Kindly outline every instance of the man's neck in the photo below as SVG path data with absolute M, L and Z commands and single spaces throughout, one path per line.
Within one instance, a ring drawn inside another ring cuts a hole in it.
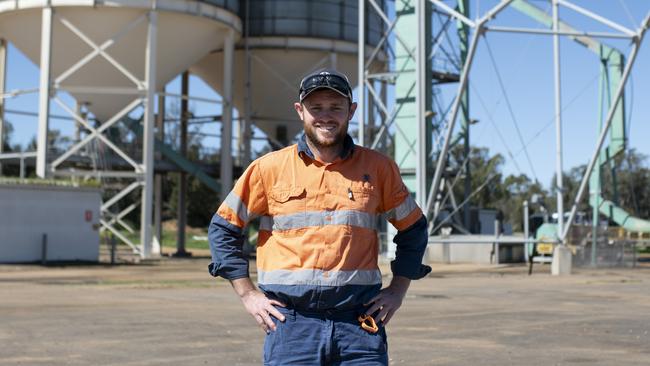
M 328 147 L 318 147 L 313 144 L 308 137 L 305 138 L 306 142 L 315 159 L 321 162 L 326 164 L 334 162 L 341 154 L 344 147 L 343 143 Z

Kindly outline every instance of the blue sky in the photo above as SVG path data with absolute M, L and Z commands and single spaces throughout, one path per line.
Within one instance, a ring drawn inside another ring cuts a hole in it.
M 552 38 L 548 36 L 496 33 L 489 33 L 480 42 L 471 75 L 471 116 L 479 121 L 472 129 L 472 144 L 489 148 L 491 153 L 499 153 L 506 157 L 504 173 L 535 175 L 544 186 L 548 186 L 555 171 L 555 142 Z M 599 63 L 594 53 L 564 37 L 561 42 L 564 169 L 587 163 L 595 147 L 598 123 Z M 650 45 L 647 37 L 643 43 L 626 91 L 626 105 L 630 128 L 628 132 L 629 146 L 650 156 L 650 146 L 647 142 L 650 135 L 650 105 L 646 102 L 650 96 Z M 650 0 L 604 0 L 598 1 L 574 0 L 573 3 L 589 9 L 635 31 L 650 8 Z M 8 63 L 7 90 L 38 88 L 38 68 L 10 45 Z M 12 142 L 26 145 L 36 133 L 37 118 L 7 113 L 6 117 L 15 129 Z M 563 9 L 560 17 L 577 29 L 596 31 L 611 31 L 609 28 L 572 11 Z M 509 9 L 505 11 L 491 25 L 540 27 L 517 12 Z M 38 94 L 29 94 L 7 100 L 6 109 L 37 112 Z M 198 78 L 192 76 L 190 94 L 214 99 L 220 97 Z M 212 115 L 220 113 L 219 107 L 208 103 L 192 102 L 191 107 L 197 115 Z M 471 1 L 472 17 L 494 5 L 496 0 Z M 72 135 L 72 121 L 52 119 L 51 127 Z M 630 50 L 629 42 L 617 40 L 603 40 L 609 45 L 615 47 L 627 55 Z M 506 101 L 509 102 L 532 164 L 528 163 Z M 488 48 L 488 43 L 507 93 L 507 99 L 503 96 Z M 210 149 L 218 148 L 219 142 L 216 137 L 205 137 L 204 144 Z M 181 90 L 178 77 L 167 86 L 168 92 L 177 93 Z M 444 90 L 443 98 L 449 103 L 455 91 L 455 86 Z M 203 126 L 205 132 L 219 134 L 219 124 Z M 65 115 L 64 111 L 52 104 L 52 115 Z M 533 4 L 543 8 L 547 8 L 546 1 L 532 0 Z M 63 99 L 73 106 L 73 100 L 68 97 Z M 509 156 L 508 150 L 515 156 L 514 162 Z

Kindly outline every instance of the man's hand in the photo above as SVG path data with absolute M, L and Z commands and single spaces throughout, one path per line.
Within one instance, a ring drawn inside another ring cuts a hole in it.
M 284 323 L 285 317 L 274 306 L 286 307 L 286 305 L 276 300 L 269 299 L 261 292 L 255 288 L 249 278 L 241 278 L 231 281 L 232 285 L 239 296 L 247 312 L 252 315 L 264 332 L 268 334 L 271 330 L 275 331 L 276 327 L 271 315 Z
M 374 317 L 376 323 L 380 321 L 386 326 L 395 313 L 400 308 L 411 280 L 405 277 L 398 276 L 394 276 L 389 286 L 381 290 L 379 294 L 372 298 L 365 306 L 371 305 L 367 311 L 367 315 L 372 315 L 378 312 Z

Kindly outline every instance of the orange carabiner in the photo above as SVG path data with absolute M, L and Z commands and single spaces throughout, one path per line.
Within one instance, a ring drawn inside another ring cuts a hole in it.
M 376 333 L 380 330 L 379 329 L 373 317 L 368 315 L 359 315 L 358 320 L 362 328 L 363 329 L 370 333 Z

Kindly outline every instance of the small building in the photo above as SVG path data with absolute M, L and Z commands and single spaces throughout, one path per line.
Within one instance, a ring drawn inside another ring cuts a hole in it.
M 16 182 L 12 183 L 0 183 L 0 263 L 22 263 L 48 261 L 86 261 L 97 262 L 99 255 L 99 240 L 101 192 L 98 188 L 64 186 L 44 183 L 24 184 Z

